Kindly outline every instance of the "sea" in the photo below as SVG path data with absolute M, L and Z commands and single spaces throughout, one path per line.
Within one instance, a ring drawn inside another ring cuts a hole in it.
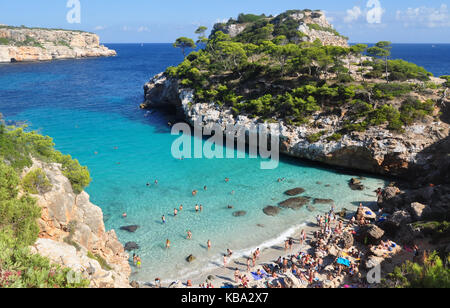
M 319 214 L 329 211 L 330 205 L 315 205 L 297 210 L 284 209 L 275 217 L 264 215 L 263 209 L 287 199 L 286 190 L 298 187 L 306 189 L 303 196 L 334 200 L 338 211 L 343 208 L 352 210 L 361 202 L 368 204 L 376 199 L 374 190 L 387 183 L 388 179 L 352 171 L 339 170 L 292 158 L 282 157 L 277 169 L 265 170 L 260 168 L 261 158 L 225 159 L 176 159 L 171 154 L 172 143 L 180 136 L 172 135 L 168 122 L 172 120 L 169 115 L 156 111 L 141 110 L 139 106 L 144 100 L 143 85 L 154 75 L 182 61 L 182 53 L 169 44 L 106 44 L 118 52 L 118 57 L 54 61 L 52 62 L 0 64 L 0 112 L 9 124 L 26 124 L 32 129 L 53 137 L 57 150 L 71 155 L 89 168 L 93 182 L 86 189 L 93 203 L 102 208 L 106 228 L 115 230 L 121 243 L 136 242 L 140 248 L 134 252 L 142 258 L 142 268 L 132 267 L 132 280 L 151 281 L 158 277 L 165 281 L 188 278 L 221 265 L 222 254 L 229 248 L 235 252 L 235 256 L 244 255 L 258 247 L 262 249 L 284 240 Z M 393 45 L 393 58 L 399 58 L 419 64 L 437 76 L 450 74 L 450 45 Z M 362 177 L 366 190 L 352 192 L 347 183 L 353 177 Z M 123 231 L 120 226 L 139 225 L 139 229 L 134 233 Z M 189 264 L 185 258 L 191 254 L 197 259 Z M 195 212 L 195 204 L 204 206 L 202 212 Z M 237 217 L 232 214 L 237 211 L 244 211 L 246 215 Z M 181 205 L 184 209 L 174 216 L 173 211 Z M 192 232 L 192 240 L 186 239 L 188 229 Z M 165 245 L 168 238 L 172 246 L 166 250 Z M 209 251 L 206 245 L 208 239 L 213 244 Z M 193 190 L 199 191 L 196 196 L 191 195 Z M 164 214 L 167 223 L 161 222 Z

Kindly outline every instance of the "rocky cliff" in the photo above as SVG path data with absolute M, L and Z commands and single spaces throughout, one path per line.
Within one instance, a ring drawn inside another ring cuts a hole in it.
M 429 118 L 424 122 L 416 123 L 406 127 L 403 133 L 393 132 L 387 129 L 386 125 L 382 126 L 371 127 L 364 132 L 353 132 L 344 136 L 338 141 L 333 141 L 328 138 L 341 129 L 344 124 L 341 117 L 320 112 L 315 113 L 309 123 L 302 125 L 289 125 L 282 121 L 266 124 L 279 130 L 281 153 L 296 157 L 324 163 L 329 165 L 354 169 L 385 175 L 400 176 L 408 176 L 410 170 L 425 170 L 429 168 L 430 157 L 424 150 L 449 136 L 450 126 L 446 123 Z M 194 97 L 194 91 L 181 85 L 178 79 L 168 77 L 163 72 L 152 78 L 144 87 L 145 93 L 145 101 L 141 108 L 169 108 L 177 111 L 178 118 L 185 120 L 193 125 L 194 121 L 201 119 L 202 127 L 210 127 L 217 123 L 224 130 L 229 123 L 246 131 L 259 122 L 259 118 L 251 118 L 245 115 L 234 116 L 230 108 L 220 107 L 213 103 L 193 103 Z M 315 142 L 308 141 L 308 136 L 324 130 L 328 131 Z M 436 115 L 441 110 L 435 109 Z
M 33 167 L 23 170 L 23 177 L 30 171 L 39 168 L 44 171 L 51 184 L 51 189 L 44 193 L 34 196 L 42 210 L 42 214 L 39 220 L 40 233 L 39 238 L 32 248 L 33 252 L 49 258 L 53 262 L 72 269 L 75 273 L 79 273 L 91 281 L 91 287 L 110 288 L 124 288 L 129 287 L 128 278 L 131 272 L 128 260 L 128 256 L 113 230 L 106 232 L 103 220 L 103 214 L 100 208 L 92 204 L 87 193 L 83 192 L 78 195 L 74 194 L 69 180 L 62 174 L 59 164 L 50 164 L 34 161 Z
M 59 59 L 69 59 L 89 57 L 115 56 L 116 52 L 107 48 L 99 43 L 99 38 L 96 34 L 78 31 L 61 30 L 26 28 L 0 26 L 0 62 L 45 61 Z

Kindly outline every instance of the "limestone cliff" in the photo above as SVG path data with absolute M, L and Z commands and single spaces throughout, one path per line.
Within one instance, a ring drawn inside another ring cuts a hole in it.
M 38 253 L 61 265 L 72 269 L 91 281 L 91 287 L 112 288 L 124 288 L 129 287 L 128 278 L 131 272 L 128 260 L 128 256 L 113 230 L 106 232 L 103 220 L 103 214 L 100 208 L 92 204 L 87 193 L 83 192 L 78 195 L 74 194 L 70 182 L 62 173 L 58 164 L 50 164 L 34 161 L 33 167 L 23 170 L 23 176 L 31 170 L 38 168 L 44 171 L 51 184 L 51 188 L 48 192 L 34 196 L 42 210 L 42 214 L 39 220 L 40 233 L 39 238 L 32 248 L 33 252 Z
M 397 176 L 409 176 L 411 170 L 426 170 L 429 166 L 429 157 L 424 150 L 449 136 L 450 127 L 447 123 L 431 119 L 406 127 L 404 133 L 399 133 L 388 130 L 386 125 L 373 127 L 363 132 L 353 132 L 344 136 L 340 141 L 334 141 L 327 139 L 341 129 L 344 124 L 342 117 L 327 114 L 320 111 L 315 114 L 308 124 L 300 125 L 289 125 L 282 121 L 266 124 L 279 129 L 280 147 L 281 153 L 295 157 L 307 159 L 335 166 L 360 170 L 379 174 Z M 145 101 L 141 108 L 169 108 L 176 111 L 179 119 L 187 120 L 191 125 L 200 118 L 203 127 L 211 127 L 217 123 L 224 131 L 228 123 L 247 131 L 259 122 L 259 118 L 252 118 L 245 115 L 234 116 L 230 108 L 220 107 L 213 102 L 209 104 L 203 103 L 194 103 L 194 91 L 181 85 L 179 80 L 167 76 L 162 73 L 152 78 L 144 87 L 145 93 Z M 308 136 L 324 130 L 328 132 L 316 142 L 308 142 Z M 440 109 L 436 109 L 435 114 L 440 113 Z
M 0 26 L 0 62 L 45 61 L 59 59 L 69 59 L 89 57 L 115 56 L 116 52 L 107 48 L 99 43 L 99 38 L 96 34 L 78 31 L 60 30 L 33 28 Z

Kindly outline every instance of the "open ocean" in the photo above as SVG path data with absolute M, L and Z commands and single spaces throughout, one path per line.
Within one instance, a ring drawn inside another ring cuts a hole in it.
M 383 179 L 365 175 L 366 191 L 352 192 L 346 183 L 350 178 L 359 174 L 347 174 L 284 157 L 276 170 L 260 170 L 260 159 L 186 159 L 181 161 L 171 157 L 171 144 L 177 137 L 170 134 L 166 116 L 158 112 L 151 113 L 138 109 L 143 99 L 143 86 L 152 76 L 181 61 L 181 52 L 168 44 L 107 44 L 118 52 L 118 57 L 33 63 L 0 64 L 0 111 L 10 123 L 26 122 L 33 128 L 53 137 L 58 150 L 70 154 L 89 167 L 93 181 L 87 189 L 93 203 L 103 208 L 106 229 L 115 229 L 121 242 L 136 241 L 141 247 L 136 253 L 142 257 L 143 265 L 141 269 L 133 268 L 132 280 L 153 281 L 156 276 L 165 280 L 185 277 L 221 263 L 221 254 L 229 248 L 239 255 L 257 247 L 263 247 L 285 238 L 291 232 L 320 213 L 330 210 L 328 206 L 315 205 L 316 211 L 312 213 L 305 208 L 298 211 L 284 210 L 276 217 L 268 217 L 261 211 L 266 205 L 274 205 L 286 199 L 282 192 L 299 186 L 307 190 L 304 195 L 316 198 L 329 198 L 335 200 L 337 208 L 353 209 L 361 202 L 375 201 L 374 190 L 384 184 Z M 450 73 L 450 45 L 394 45 L 393 56 L 417 63 L 438 76 Z M 120 226 L 137 224 L 142 227 L 134 234 L 119 230 Z M 244 217 L 233 217 L 232 212 L 241 210 L 248 212 Z M 184 260 L 191 253 L 198 258 L 190 265 Z M 185 209 L 173 218 L 173 210 L 182 204 Z M 194 207 L 196 203 L 204 205 L 203 213 L 196 213 Z M 186 241 L 186 232 L 189 228 L 193 234 L 193 240 Z M 168 250 L 164 249 L 166 239 L 171 239 L 172 247 Z M 212 242 L 212 249 L 208 252 L 205 245 L 209 238 Z M 161 224 L 161 215 L 167 216 L 167 224 Z M 200 191 L 195 198 L 191 193 L 193 189 Z M 286 182 L 278 183 L 276 179 L 286 177 Z M 125 220 L 121 216 L 123 212 L 129 213 Z M 227 205 L 234 205 L 234 210 L 227 209 Z M 229 184 L 224 181 L 225 177 L 231 178 Z M 152 184 L 157 178 L 159 185 Z M 209 188 L 203 192 L 204 184 Z

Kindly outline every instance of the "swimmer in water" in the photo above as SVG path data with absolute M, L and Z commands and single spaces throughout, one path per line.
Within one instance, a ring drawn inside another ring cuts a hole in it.
M 166 249 L 170 248 L 170 246 L 171 244 L 169 239 L 167 239 L 166 242 Z
M 208 239 L 207 244 L 208 250 L 211 249 L 211 245 L 212 247 L 211 242 L 210 240 L 209 240 Z
M 183 209 L 183 205 L 180 205 L 179 210 L 182 211 Z
M 195 211 L 198 212 L 199 211 L 199 207 L 197 203 L 195 206 Z
M 187 239 L 190 239 L 188 240 L 192 239 L 192 234 L 190 230 L 188 230 L 187 233 Z
M 153 182 L 157 185 L 158 184 L 158 180 L 156 180 Z
M 177 216 L 178 212 L 178 211 L 175 207 L 174 209 L 174 216 Z
M 229 182 L 229 178 L 225 178 L 225 182 L 228 183 Z
M 197 194 L 197 190 L 193 190 L 192 192 L 192 196 L 196 196 Z
M 207 186 L 205 184 L 204 189 L 204 191 L 207 191 Z
M 203 205 L 200 205 L 200 212 L 204 211 L 203 210 Z
M 126 218 L 127 217 L 127 213 L 124 212 L 122 215 L 123 218 Z
M 166 219 L 164 215 L 162 217 L 162 223 L 165 224 L 166 223 Z

